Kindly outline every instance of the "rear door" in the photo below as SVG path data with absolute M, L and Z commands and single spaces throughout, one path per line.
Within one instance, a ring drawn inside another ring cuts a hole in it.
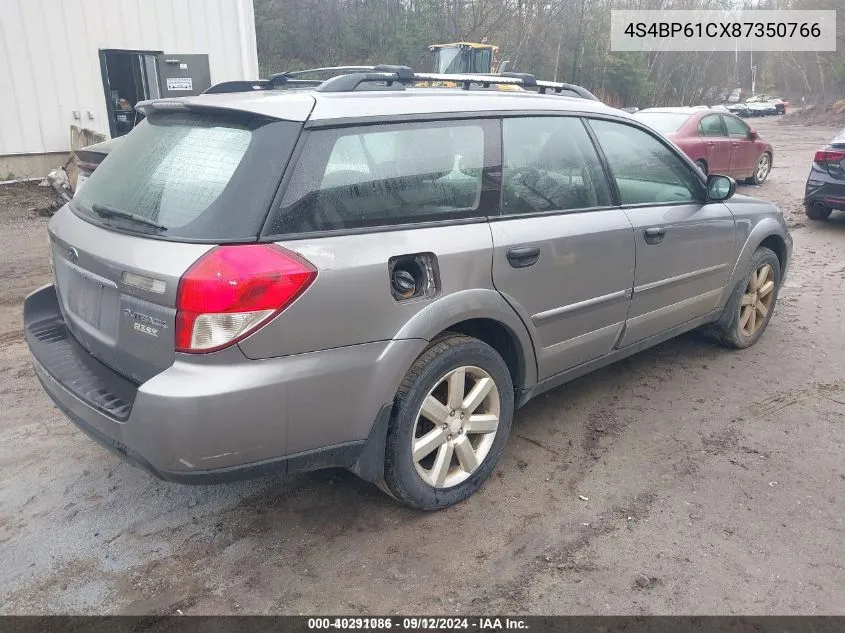
M 730 275 L 734 249 L 734 218 L 725 204 L 704 202 L 703 185 L 694 171 L 671 147 L 650 132 L 626 123 L 604 120 L 591 120 L 591 124 L 606 157 L 624 210 L 633 226 L 636 245 L 636 268 L 631 305 L 620 346 L 628 345 L 675 327 L 713 310 Z
M 495 286 L 515 308 L 529 328 L 537 353 L 540 380 L 611 352 L 622 329 L 629 305 L 634 269 L 634 243 L 631 224 L 622 210 L 614 207 L 605 173 L 582 120 L 576 117 L 524 117 L 503 119 L 502 215 L 490 221 L 493 238 L 493 278 Z
M 731 168 L 731 175 L 737 177 L 746 177 L 751 175 L 758 159 L 755 143 L 749 139 L 748 134 L 750 129 L 748 125 L 740 119 L 731 115 L 722 115 L 730 142 L 731 156 L 730 160 Z
M 719 114 L 711 114 L 702 118 L 699 123 L 699 136 L 706 149 L 706 157 L 709 173 L 730 175 L 731 143 Z

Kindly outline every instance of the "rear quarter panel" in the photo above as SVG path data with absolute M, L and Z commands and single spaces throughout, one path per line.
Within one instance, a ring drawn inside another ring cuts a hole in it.
M 537 369 L 532 341 L 525 325 L 492 284 L 492 235 L 487 221 L 466 224 L 284 241 L 281 245 L 310 261 L 319 272 L 312 286 L 293 304 L 266 326 L 238 344 L 249 359 L 265 359 L 377 342 L 417 341 L 422 343 L 412 357 L 388 358 L 394 348 L 405 351 L 408 347 L 389 346 L 378 360 L 392 369 L 389 377 L 372 372 L 371 381 L 379 385 L 379 394 L 372 397 L 381 404 L 392 399 L 405 373 L 428 341 L 457 323 L 471 319 L 491 319 L 503 325 L 513 335 L 521 353 L 521 375 L 523 387 L 536 383 Z M 388 262 L 393 256 L 433 252 L 438 264 L 439 292 L 431 298 L 397 301 L 391 293 Z
M 318 276 L 310 288 L 271 323 L 240 343 L 245 355 L 250 358 L 268 358 L 397 338 L 401 330 L 405 338 L 426 337 L 427 327 L 410 329 L 405 326 L 419 313 L 441 301 L 451 302 L 450 296 L 469 289 L 485 289 L 493 291 L 491 272 L 492 258 L 492 239 L 488 224 L 483 221 L 442 227 L 420 228 L 282 241 L 280 245 L 302 256 L 317 268 Z M 419 253 L 434 253 L 439 271 L 439 292 L 433 298 L 398 301 L 391 295 L 388 263 L 391 257 Z M 429 319 L 433 329 L 437 319 Z

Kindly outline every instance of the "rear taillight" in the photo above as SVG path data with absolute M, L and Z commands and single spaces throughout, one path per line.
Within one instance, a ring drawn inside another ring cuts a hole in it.
M 177 289 L 176 350 L 181 352 L 196 353 L 210 352 L 229 346 L 260 328 L 299 297 L 316 278 L 318 272 L 311 264 L 294 254 L 275 245 L 252 244 L 216 247 L 199 259 L 181 278 Z
M 845 150 L 824 148 L 816 151 L 814 158 L 814 162 L 821 164 L 825 164 L 839 163 L 845 159 Z

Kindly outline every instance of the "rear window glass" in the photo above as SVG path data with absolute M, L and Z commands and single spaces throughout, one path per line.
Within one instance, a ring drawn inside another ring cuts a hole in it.
M 246 115 L 230 117 L 182 113 L 152 114 L 126 136 L 97 168 L 72 201 L 72 207 L 87 219 L 122 230 L 142 232 L 154 237 L 217 241 L 240 240 L 257 237 L 300 128 L 297 123 L 264 119 Z
M 495 192 L 495 183 L 488 179 L 485 170 L 493 161 L 484 159 L 490 152 L 490 121 L 387 125 L 311 131 L 285 193 L 281 207 L 266 231 L 269 235 L 277 235 L 361 228 L 484 216 L 484 192 Z
M 652 128 L 665 133 L 672 133 L 677 131 L 689 118 L 691 114 L 681 113 L 649 112 L 638 112 L 634 115 Z

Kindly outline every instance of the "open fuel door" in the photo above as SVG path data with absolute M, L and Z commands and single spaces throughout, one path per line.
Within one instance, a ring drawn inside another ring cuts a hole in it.
M 177 97 L 198 95 L 211 86 L 208 54 L 177 54 L 163 53 L 158 55 L 157 59 L 160 93 L 161 97 Z

